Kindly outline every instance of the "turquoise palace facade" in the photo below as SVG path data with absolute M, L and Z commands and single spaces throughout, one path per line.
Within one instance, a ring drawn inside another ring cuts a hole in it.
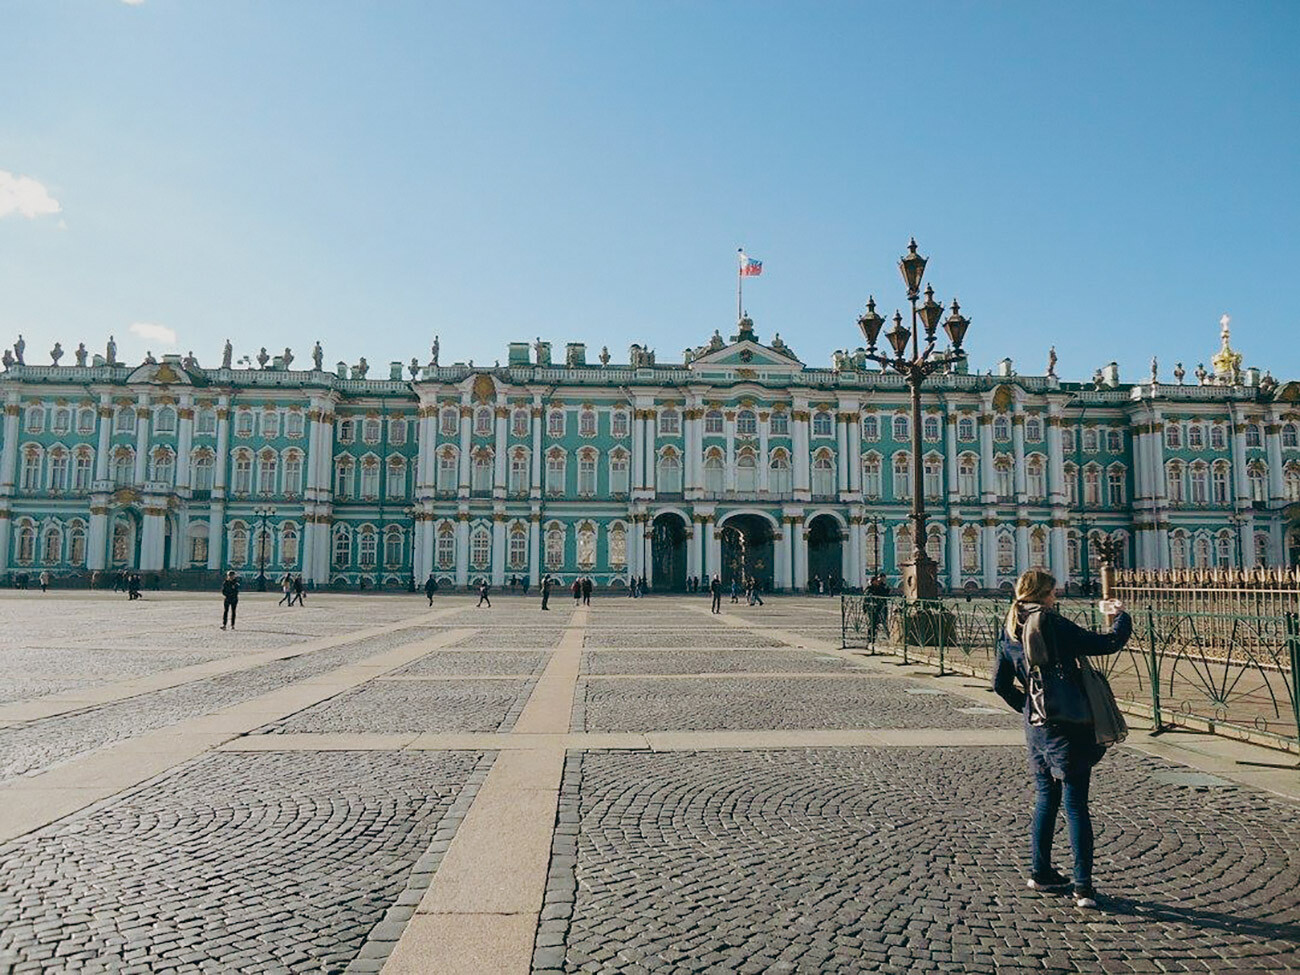
M 366 362 L 324 370 L 319 344 L 309 369 L 294 369 L 292 352 L 232 368 L 229 343 L 221 367 L 204 369 L 191 354 L 131 366 L 78 349 L 76 366 L 26 364 L 6 350 L 0 459 L 0 574 L 86 578 L 96 571 L 136 570 L 200 584 L 230 567 L 246 577 L 296 574 L 314 586 L 407 588 L 433 575 L 442 587 L 585 576 L 615 587 L 637 574 L 659 589 L 681 589 L 687 577 L 751 575 L 772 590 L 862 584 L 876 568 L 893 577 L 916 543 L 907 522 L 912 486 L 907 392 L 899 377 L 868 369 L 860 352 L 836 352 L 831 368 L 807 367 L 778 336 L 764 345 L 746 317 L 729 341 L 718 334 L 669 365 L 638 344 L 619 365 L 572 342 L 554 362 L 549 342 L 512 343 L 505 365 L 452 364 L 391 362 L 387 378 L 370 378 Z M 1064 382 L 1055 375 L 1018 375 L 1008 359 L 987 375 L 957 371 L 932 377 L 923 395 L 924 484 L 930 523 L 925 544 L 949 590 L 1006 588 L 1026 566 L 1047 565 L 1062 582 L 1085 583 L 1094 570 L 1087 543 L 1109 535 L 1128 566 L 1166 568 L 1296 564 L 1300 550 L 1300 387 L 1242 367 L 1225 327 L 1210 369 L 1161 381 L 1121 382 L 1113 362 L 1087 382 Z

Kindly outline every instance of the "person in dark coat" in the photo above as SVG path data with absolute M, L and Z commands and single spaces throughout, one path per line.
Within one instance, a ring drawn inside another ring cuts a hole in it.
M 870 639 L 873 645 L 887 612 L 887 599 L 890 594 L 890 588 L 883 573 L 876 573 L 871 579 L 866 589 L 868 598 L 867 602 L 870 614 Z
M 710 582 L 709 588 L 712 598 L 711 613 L 721 613 L 722 585 L 719 576 L 715 573 Z
M 240 589 L 240 582 L 234 570 L 229 570 L 223 583 L 221 589 L 223 597 L 223 621 L 220 629 L 225 630 L 228 624 L 232 630 L 235 626 L 235 622 Z
M 301 575 L 296 575 L 293 580 L 293 598 L 290 602 L 290 606 L 294 605 L 294 600 L 300 606 L 304 605 L 305 593 L 303 580 Z
M 475 608 L 481 607 L 485 602 L 490 609 L 491 603 L 488 595 L 489 591 L 489 582 L 485 579 L 481 581 L 479 588 L 479 600 Z
M 548 601 L 549 601 L 552 585 L 552 581 L 549 575 L 545 575 L 541 582 L 541 594 L 542 596 L 541 609 L 545 611 L 549 611 Z
M 1055 578 L 1042 569 L 1029 569 L 1019 578 L 994 667 L 993 689 L 1010 707 L 1023 713 L 1030 771 L 1038 793 L 1031 834 L 1032 866 L 1028 886 L 1036 890 L 1063 890 L 1071 883 L 1051 865 L 1051 849 L 1059 807 L 1064 803 L 1073 854 L 1073 895 L 1076 906 L 1088 908 L 1097 906 L 1092 874 L 1094 837 L 1088 804 L 1091 770 L 1103 756 L 1106 748 L 1096 743 L 1093 726 L 1057 723 L 1046 716 L 1038 669 L 1060 665 L 1078 684 L 1079 657 L 1113 654 L 1121 650 L 1131 636 L 1131 619 L 1118 603 L 1103 608 L 1116 611 L 1108 633 L 1098 633 L 1083 628 L 1055 612 Z
M 591 597 L 593 590 L 593 583 L 590 577 L 584 577 L 581 586 L 582 601 L 583 605 L 590 605 L 591 601 Z
M 571 587 L 571 592 L 576 606 L 580 603 L 582 594 L 582 588 L 581 581 L 576 577 Z
M 436 590 L 436 583 L 433 574 L 430 573 L 424 585 L 424 592 L 427 598 L 430 608 L 433 603 L 433 597 Z

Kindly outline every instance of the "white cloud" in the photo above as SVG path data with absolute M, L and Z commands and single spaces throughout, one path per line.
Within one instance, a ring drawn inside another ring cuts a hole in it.
M 61 212 L 61 206 L 49 193 L 45 186 L 30 177 L 18 175 L 0 169 L 0 219 L 14 213 L 29 219 Z
M 135 322 L 130 325 L 128 331 L 144 339 L 157 341 L 169 347 L 177 345 L 177 334 L 175 330 L 160 324 L 144 322 Z
M 144 0 L 122 0 L 123 3 L 134 6 L 143 4 Z

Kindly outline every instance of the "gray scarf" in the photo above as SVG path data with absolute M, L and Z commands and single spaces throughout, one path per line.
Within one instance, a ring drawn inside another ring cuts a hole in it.
M 1024 652 L 1027 669 L 1040 668 L 1048 664 L 1051 659 L 1044 629 L 1044 618 L 1047 611 L 1041 604 L 1027 602 L 1018 604 L 1022 620 L 1020 639 Z

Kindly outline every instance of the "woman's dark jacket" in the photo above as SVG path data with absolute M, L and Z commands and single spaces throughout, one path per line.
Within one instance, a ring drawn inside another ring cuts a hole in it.
M 1048 721 L 1035 711 L 1033 702 L 1028 694 L 1029 678 L 1022 644 L 1004 637 L 1000 642 L 993 675 L 993 689 L 1009 706 L 1023 714 L 1031 771 L 1048 771 L 1059 780 L 1085 772 L 1098 762 L 1104 754 L 1105 748 L 1097 744 L 1091 726 L 1060 725 Z M 1078 678 L 1079 656 L 1098 656 L 1116 653 L 1128 642 L 1132 628 L 1131 616 L 1122 612 L 1117 615 L 1108 633 L 1097 633 L 1079 626 L 1055 611 L 1034 609 L 1043 613 L 1042 628 L 1049 651 L 1059 657 L 1067 674 Z M 1028 611 L 1022 606 L 1019 611 L 1022 623 Z
M 240 593 L 240 581 L 237 579 L 226 579 L 222 585 L 222 594 L 227 601 L 237 601 Z

